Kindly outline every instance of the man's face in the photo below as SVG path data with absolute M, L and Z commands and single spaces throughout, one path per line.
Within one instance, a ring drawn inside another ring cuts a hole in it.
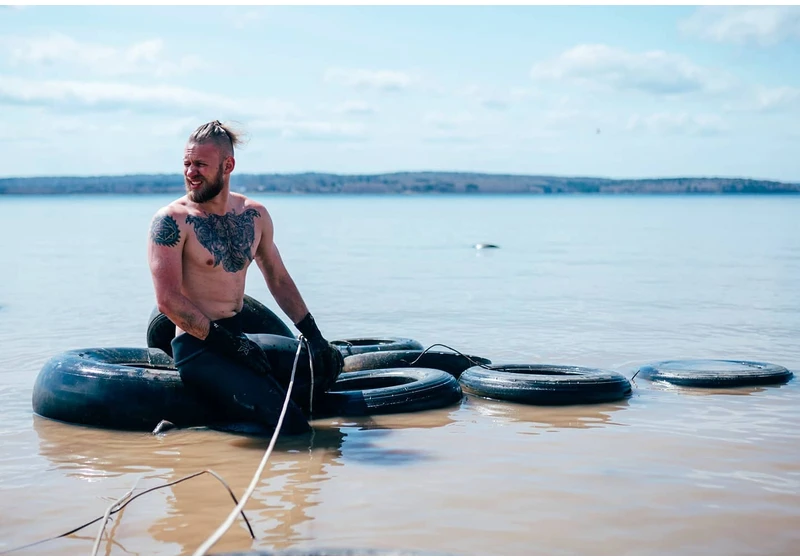
M 192 202 L 201 203 L 210 201 L 220 193 L 224 186 L 224 158 L 216 145 L 210 142 L 201 144 L 191 143 L 187 144 L 184 156 L 184 172 L 185 186 L 188 197 Z

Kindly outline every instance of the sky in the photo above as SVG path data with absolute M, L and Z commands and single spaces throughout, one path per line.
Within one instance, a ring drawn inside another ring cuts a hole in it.
M 285 173 L 310 172 L 365 174 L 405 171 L 445 171 L 634 178 L 715 176 L 800 182 L 800 6 L 403 6 L 0 6 L 0 177 L 117 175 L 141 173 L 181 173 L 185 140 L 197 126 L 215 119 L 232 122 L 246 131 L 247 143 L 236 151 L 235 173 Z

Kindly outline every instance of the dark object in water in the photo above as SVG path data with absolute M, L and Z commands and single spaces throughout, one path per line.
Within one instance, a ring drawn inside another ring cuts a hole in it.
M 474 248 L 479 250 L 484 249 L 493 249 L 500 248 L 498 245 L 485 243 L 474 244 Z
M 243 307 L 240 312 L 243 332 L 250 333 L 274 334 L 291 338 L 296 338 L 290 329 L 275 313 L 252 297 L 244 295 Z M 175 324 L 155 307 L 151 313 L 147 329 L 147 347 L 152 348 L 157 348 L 172 356 L 171 342 L 175 335 Z
M 459 380 L 465 393 L 501 400 L 540 405 L 563 405 L 613 402 L 628 398 L 632 391 L 630 383 L 623 375 L 614 371 L 567 365 L 519 364 L 505 364 L 501 365 L 475 366 L 464 371 Z
M 434 351 L 423 352 L 419 350 L 401 350 L 397 351 L 385 351 L 353 355 L 345 358 L 343 372 L 361 371 L 375 369 L 417 367 L 439 369 L 447 372 L 457 380 L 465 370 L 477 364 L 492 364 L 489 359 L 476 356 L 466 356 L 450 352 Z
M 151 432 L 165 419 L 179 428 L 222 425 L 240 420 L 226 417 L 222 411 L 203 405 L 184 385 L 171 357 L 156 348 L 116 348 L 93 348 L 68 351 L 55 356 L 46 362 L 36 379 L 32 396 L 33 411 L 41 416 L 70 423 L 115 429 Z M 330 392 L 314 402 L 314 417 L 337 416 L 358 416 L 424 410 L 447 406 L 460 400 L 462 395 L 458 382 L 444 371 L 422 368 L 388 369 L 341 374 Z M 261 344 L 273 364 L 283 373 L 286 367 L 278 364 L 293 364 L 298 341 L 275 335 L 262 335 L 252 337 Z M 303 365 L 302 350 L 293 392 L 303 390 L 296 380 L 305 371 L 306 385 L 309 371 L 307 357 Z M 284 339 L 271 348 L 261 342 L 269 338 Z
M 689 360 L 670 360 L 652 363 L 641 366 L 637 374 L 641 377 L 655 381 L 664 381 L 675 385 L 697 387 L 727 387 L 760 385 L 784 383 L 793 377 L 793 373 L 782 366 L 765 362 L 705 359 L 693 359 Z
M 387 337 L 371 337 L 367 338 L 354 338 L 331 340 L 330 343 L 338 348 L 345 357 L 358 354 L 394 350 L 417 350 L 421 351 L 425 348 L 417 341 L 409 338 Z

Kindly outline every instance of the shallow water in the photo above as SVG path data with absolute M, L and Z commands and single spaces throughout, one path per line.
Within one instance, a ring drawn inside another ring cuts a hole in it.
M 211 552 L 288 548 L 347 548 L 497 555 L 528 554 L 800 554 L 800 419 L 797 378 L 784 385 L 718 390 L 678 388 L 635 378 L 632 398 L 622 402 L 570 407 L 527 406 L 469 396 L 445 409 L 410 414 L 315 420 L 313 435 L 281 439 L 245 511 L 257 537 L 252 541 L 239 519 Z M 390 335 L 417 339 L 426 346 L 437 342 L 502 363 L 553 363 L 616 369 L 630 379 L 640 364 L 663 359 L 708 358 L 769 361 L 800 372 L 800 223 L 800 197 L 260 197 L 272 212 L 281 253 L 326 336 L 336 338 Z M 57 535 L 94 518 L 131 488 L 146 489 L 210 468 L 242 495 L 259 463 L 269 440 L 196 429 L 155 436 L 67 425 L 33 415 L 29 399 L 37 373 L 48 358 L 67 349 L 103 346 L 144 346 L 144 331 L 154 301 L 144 248 L 150 218 L 170 196 L 0 198 L 0 248 L 5 270 L 0 295 L 0 430 L 4 442 L 0 454 L 0 550 Z M 110 521 L 100 554 L 190 555 L 224 520 L 234 505 L 223 486 L 208 474 L 140 497 Z M 19 554 L 90 554 L 99 527 L 97 523 L 71 536 L 23 550 Z M 246 291 L 283 316 L 253 267 Z M 473 243 L 496 243 L 501 249 L 475 251 Z

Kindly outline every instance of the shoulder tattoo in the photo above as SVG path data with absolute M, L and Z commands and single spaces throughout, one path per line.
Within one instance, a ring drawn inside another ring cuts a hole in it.
M 158 245 L 174 247 L 180 239 L 180 231 L 177 223 L 174 218 L 168 215 L 155 218 L 152 223 L 150 232 L 152 241 Z
M 222 263 L 224 271 L 235 273 L 247 267 L 253 259 L 251 252 L 251 248 L 255 238 L 255 218 L 262 216 L 256 209 L 251 208 L 238 215 L 233 211 L 223 215 L 211 214 L 204 216 L 187 216 L 186 223 L 192 225 L 198 240 L 204 248 L 210 252 L 214 258 L 214 267 Z

